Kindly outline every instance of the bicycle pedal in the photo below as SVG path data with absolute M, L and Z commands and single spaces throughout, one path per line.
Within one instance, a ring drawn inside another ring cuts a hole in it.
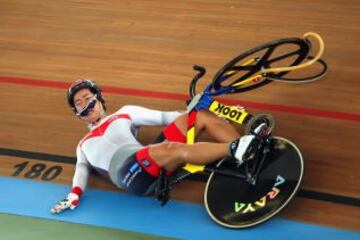
M 254 131 L 256 135 L 256 129 L 263 124 L 266 124 L 267 128 L 266 134 L 269 135 L 270 135 L 273 130 L 275 126 L 275 122 L 274 118 L 271 114 L 265 113 L 259 113 L 251 118 L 251 120 L 246 124 L 245 129 L 245 134 L 254 134 Z M 265 136 L 267 135 L 262 135 Z

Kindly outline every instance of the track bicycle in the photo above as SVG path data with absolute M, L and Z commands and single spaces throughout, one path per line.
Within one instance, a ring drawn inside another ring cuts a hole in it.
M 188 164 L 171 176 L 167 178 L 162 170 L 156 188 L 156 196 L 163 206 L 169 199 L 169 194 L 171 187 L 190 175 L 198 173 L 209 173 L 204 195 L 204 204 L 209 215 L 217 223 L 228 228 L 245 228 L 255 226 L 268 220 L 276 215 L 289 204 L 299 190 L 304 175 L 304 162 L 300 149 L 292 142 L 285 138 L 266 133 L 272 132 L 275 124 L 274 118 L 269 114 L 263 114 L 251 115 L 243 108 L 223 104 L 215 99 L 207 110 L 228 120 L 245 126 L 245 133 L 251 133 L 260 123 L 265 123 L 267 127 L 264 133 L 257 136 L 259 143 L 256 149 L 252 153 L 252 161 L 246 161 L 239 168 L 231 157 L 224 158 L 215 163 L 203 166 Z M 230 61 L 216 73 L 212 82 L 201 92 L 197 94 L 196 87 L 198 81 L 206 72 L 205 68 L 198 66 L 193 66 L 197 73 L 191 82 L 189 89 L 191 100 L 188 105 L 188 120 L 187 143 L 192 144 L 195 140 L 196 106 L 201 98 L 205 95 L 213 97 L 225 94 L 233 94 L 256 89 L 274 81 L 290 82 L 294 83 L 315 81 L 325 75 L 327 71 L 327 64 L 321 59 L 324 49 L 324 44 L 320 36 L 315 33 L 307 33 L 301 38 L 285 38 L 266 43 L 242 53 Z M 288 77 L 289 73 L 309 67 L 317 62 L 321 68 L 317 73 L 304 77 Z M 316 39 L 319 45 L 319 50 L 315 56 L 310 56 L 312 45 L 310 38 Z

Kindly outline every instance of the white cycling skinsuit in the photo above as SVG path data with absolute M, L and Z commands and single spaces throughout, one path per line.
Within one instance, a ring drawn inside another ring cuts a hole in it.
M 117 179 L 116 174 L 126 163 L 127 158 L 138 150 L 143 148 L 136 138 L 139 127 L 143 125 L 167 125 L 175 120 L 182 113 L 178 112 L 164 112 L 137 106 L 124 106 L 119 110 L 103 119 L 100 123 L 93 127 L 90 131 L 79 143 L 76 150 L 77 160 L 75 173 L 73 179 L 73 187 L 78 187 L 83 191 L 85 190 L 88 180 L 91 168 L 93 168 L 105 177 L 109 177 L 117 186 L 122 188 L 127 187 L 121 183 L 122 179 Z M 112 161 L 117 163 L 111 164 Z M 113 158 L 116 154 L 116 159 Z

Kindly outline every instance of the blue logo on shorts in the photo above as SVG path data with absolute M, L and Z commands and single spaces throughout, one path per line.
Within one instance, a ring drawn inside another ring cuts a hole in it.
M 130 173 L 133 173 L 139 166 L 139 164 L 138 163 L 134 163 L 129 170 Z

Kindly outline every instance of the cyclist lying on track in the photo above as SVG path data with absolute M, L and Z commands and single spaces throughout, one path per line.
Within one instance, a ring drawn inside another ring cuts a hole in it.
M 186 144 L 186 135 L 188 114 L 178 112 L 164 112 L 137 106 L 125 106 L 111 115 L 106 114 L 105 102 L 100 88 L 92 80 L 79 79 L 70 86 L 67 94 L 68 102 L 76 115 L 90 125 L 90 131 L 79 143 L 76 150 L 77 160 L 75 173 L 73 178 L 72 189 L 66 198 L 51 208 L 51 213 L 59 213 L 67 209 L 73 209 L 79 205 L 79 199 L 84 192 L 87 184 L 91 169 L 95 170 L 105 177 L 109 178 L 116 186 L 130 193 L 138 195 L 148 195 L 152 194 L 154 184 L 158 178 L 160 169 L 164 169 L 169 176 L 174 171 L 187 163 L 198 165 L 204 165 L 232 155 L 239 166 L 249 158 L 247 154 L 256 143 L 254 135 L 246 135 L 240 138 L 239 134 L 228 122 L 205 110 L 213 102 L 210 97 L 201 99 L 200 103 L 196 106 L 197 116 L 195 127 L 197 134 L 204 131 L 217 143 L 205 142 L 200 142 L 190 145 Z M 141 146 L 136 137 L 138 129 L 144 125 L 162 125 L 167 126 L 158 138 L 157 143 L 146 146 Z

